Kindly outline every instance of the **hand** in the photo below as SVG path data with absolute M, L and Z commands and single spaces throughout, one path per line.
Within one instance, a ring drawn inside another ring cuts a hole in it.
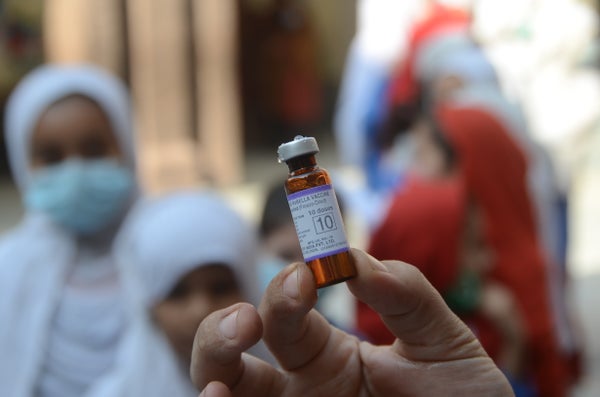
M 333 396 L 514 396 L 507 380 L 484 351 L 472 333 L 448 308 L 440 296 L 417 269 L 405 263 L 393 261 L 381 262 L 358 250 L 352 250 L 359 276 L 347 283 L 352 293 L 380 313 L 386 325 L 398 339 L 390 346 L 374 346 L 331 326 L 313 307 L 317 299 L 315 283 L 308 267 L 301 263 L 288 266 L 269 285 L 258 311 L 252 305 L 240 303 L 211 314 L 200 325 L 196 335 L 191 372 L 194 383 L 202 392 L 201 397 L 274 396 L 292 397 Z M 266 363 L 243 352 L 259 340 L 261 336 L 282 367 L 278 370 Z

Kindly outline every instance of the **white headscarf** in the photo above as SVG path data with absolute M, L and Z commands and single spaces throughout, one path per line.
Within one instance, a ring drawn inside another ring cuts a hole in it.
M 243 291 L 245 297 L 252 303 L 257 304 L 259 299 L 256 271 L 256 244 L 255 233 L 243 219 L 227 205 L 222 197 L 207 191 L 182 191 L 141 203 L 132 214 L 124 233 L 120 246 L 128 250 L 130 257 L 130 264 L 136 273 L 140 283 L 139 295 L 144 306 L 150 307 L 166 298 L 172 289 L 183 276 L 199 266 L 217 263 L 227 264 L 231 267 Z
M 70 95 L 80 94 L 93 100 L 105 113 L 110 121 L 124 155 L 125 165 L 135 170 L 134 138 L 130 103 L 126 88 L 121 82 L 101 69 L 87 65 L 45 65 L 34 70 L 21 81 L 10 96 L 5 112 L 5 134 L 11 170 L 18 187 L 23 190 L 31 178 L 29 159 L 29 151 L 31 136 L 40 117 L 51 104 Z
M 136 320 L 125 338 L 119 366 L 102 392 L 93 396 L 142 396 L 146 397 L 183 396 L 194 396 L 198 393 L 190 382 L 187 368 L 183 368 L 173 352 L 167 340 L 150 318 L 151 307 L 165 299 L 183 276 L 201 266 L 217 263 L 230 265 L 245 296 L 250 303 L 257 304 L 259 297 L 259 289 L 256 272 L 256 244 L 254 232 L 244 220 L 225 203 L 223 198 L 209 192 L 183 191 L 140 203 L 133 212 L 119 242 L 119 262 L 126 276 L 125 281 Z M 264 345 L 260 344 L 249 352 L 261 358 L 270 360 Z
M 111 250 L 112 238 L 100 247 L 86 246 L 39 214 L 26 214 L 24 221 L 0 239 L 0 393 L 6 397 L 25 397 L 42 393 L 64 396 L 81 395 L 106 371 L 115 359 L 119 336 L 125 324 L 125 316 L 120 310 L 122 297 L 118 274 L 113 262 Z M 129 102 L 125 87 L 115 78 L 92 66 L 56 66 L 48 65 L 36 69 L 22 80 L 11 95 L 6 109 L 5 130 L 12 172 L 21 191 L 25 190 L 30 179 L 29 148 L 31 136 L 40 116 L 54 102 L 69 95 L 80 94 L 94 100 L 104 111 L 110 120 L 127 164 L 134 172 L 135 162 L 132 125 Z
M 497 76 L 494 68 L 483 52 L 472 39 L 466 31 L 458 30 L 436 35 L 424 42 L 419 49 L 415 62 L 415 69 L 417 77 L 420 81 L 428 83 L 442 76 L 454 75 L 471 84 L 497 84 Z

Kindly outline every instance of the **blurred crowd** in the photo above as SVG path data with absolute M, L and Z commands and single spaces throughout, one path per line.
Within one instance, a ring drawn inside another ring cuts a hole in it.
M 517 395 L 565 395 L 581 374 L 582 335 L 568 298 L 567 244 L 572 230 L 585 220 L 569 218 L 573 186 L 579 183 L 578 176 L 599 155 L 595 141 L 599 123 L 598 97 L 600 85 L 593 37 L 597 34 L 597 16 L 584 4 L 570 1 L 516 2 L 440 2 L 409 1 L 396 4 L 393 12 L 380 1 L 361 1 L 359 15 L 363 16 L 350 50 L 336 118 L 336 138 L 341 158 L 365 175 L 365 184 L 346 194 L 350 207 L 363 214 L 369 234 L 369 251 L 376 257 L 401 259 L 417 265 L 444 297 L 449 306 L 473 329 L 492 358 L 506 371 Z M 371 309 L 358 303 L 357 327 L 373 340 L 386 344 L 394 340 Z M 592 180 L 577 187 L 581 195 L 594 195 Z M 399 27 L 395 15 L 405 15 L 406 23 Z
M 572 211 L 597 197 L 600 120 L 600 76 L 598 72 L 598 15 L 591 2 L 571 0 L 518 1 L 357 0 L 357 30 L 350 45 L 333 119 L 333 140 L 342 166 L 332 174 L 344 216 L 357 218 L 366 235 L 365 249 L 379 260 L 401 260 L 416 266 L 439 292 L 450 309 L 466 323 L 511 384 L 516 396 L 567 397 L 584 372 L 584 344 L 577 316 L 569 302 L 570 243 L 575 233 L 589 262 L 600 260 L 595 242 L 578 236 L 594 218 L 584 211 Z M 188 374 L 196 328 L 209 313 L 241 301 L 257 304 L 271 279 L 290 262 L 304 261 L 281 180 L 268 189 L 260 221 L 255 226 L 236 211 L 219 190 L 193 188 L 154 195 L 145 193 L 141 183 L 131 98 L 125 83 L 99 67 L 80 64 L 44 64 L 30 71 L 12 91 L 4 110 L 4 133 L 10 170 L 26 211 L 20 223 L 0 238 L 0 395 L 17 397 L 34 396 L 197 396 Z M 241 58 L 247 60 L 241 93 L 260 100 L 243 104 L 246 124 L 263 122 L 280 134 L 266 141 L 281 141 L 317 128 L 327 109 L 318 79 L 312 29 L 300 2 L 277 2 L 281 8 L 241 28 L 256 40 L 268 39 L 256 60 L 252 48 L 242 47 Z M 351 302 L 352 321 L 336 325 L 373 344 L 389 345 L 395 338 L 368 304 Z M 257 344 L 249 352 L 270 363 L 275 362 L 265 345 Z M 327 300 L 330 289 L 323 289 L 318 306 Z

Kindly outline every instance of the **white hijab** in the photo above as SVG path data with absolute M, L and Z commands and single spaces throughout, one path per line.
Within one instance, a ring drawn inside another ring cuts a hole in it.
M 198 394 L 190 382 L 188 368 L 183 368 L 170 347 L 169 343 L 150 317 L 151 308 L 166 297 L 184 275 L 200 266 L 217 263 L 230 265 L 247 300 L 254 304 L 258 303 L 260 295 L 256 271 L 256 243 L 254 232 L 244 220 L 225 203 L 223 198 L 209 192 L 183 191 L 140 203 L 133 212 L 119 242 L 119 262 L 124 271 L 126 287 L 136 320 L 126 335 L 119 366 L 101 396 L 142 396 L 146 397 L 183 396 L 194 396 Z M 261 358 L 270 360 L 263 345 L 258 345 L 251 353 Z
M 0 393 L 6 397 L 25 397 L 39 393 L 41 388 L 52 394 L 64 396 L 72 395 L 76 389 L 90 386 L 114 359 L 119 335 L 126 319 L 115 307 L 120 301 L 120 287 L 118 275 L 112 259 L 111 238 L 101 247 L 85 246 L 73 237 L 54 225 L 42 214 L 26 214 L 22 222 L 0 239 Z M 8 100 L 5 117 L 5 132 L 12 174 L 22 193 L 30 181 L 29 147 L 32 133 L 39 118 L 49 105 L 62 98 L 76 94 L 84 95 L 95 101 L 107 115 L 117 136 L 127 166 L 135 171 L 135 160 L 130 107 L 126 89 L 117 79 L 94 67 L 81 65 L 65 66 L 46 65 L 34 70 L 20 82 Z M 94 286 L 98 277 L 108 283 L 93 291 L 68 287 L 73 278 Z M 73 335 L 85 338 L 75 341 Z M 89 360 L 91 356 L 100 360 Z
M 70 95 L 80 94 L 94 100 L 107 115 L 117 136 L 127 166 L 134 170 L 136 161 L 130 102 L 126 87 L 117 79 L 97 67 L 85 65 L 45 65 L 34 70 L 23 79 L 11 94 L 5 110 L 5 131 L 7 148 L 12 175 L 22 192 L 31 178 L 31 172 L 29 161 L 29 146 L 33 130 L 43 112 L 54 102 Z
M 119 246 L 119 253 L 126 249 L 129 261 L 127 265 L 134 269 L 139 285 L 138 298 L 145 307 L 150 307 L 166 298 L 172 289 L 183 276 L 200 265 L 222 263 L 230 265 L 249 302 L 257 304 L 260 298 L 256 272 L 257 247 L 255 233 L 243 219 L 226 203 L 225 199 L 211 191 L 180 191 L 141 202 L 133 212 L 123 233 Z

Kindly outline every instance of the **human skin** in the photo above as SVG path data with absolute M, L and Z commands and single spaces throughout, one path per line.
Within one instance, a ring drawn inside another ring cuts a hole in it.
M 91 100 L 83 96 L 73 95 L 62 99 L 49 106 L 39 118 L 32 134 L 30 146 L 30 165 L 33 170 L 54 165 L 71 158 L 89 159 L 112 158 L 121 160 L 123 155 L 115 134 L 108 118 L 101 108 Z
M 398 339 L 391 346 L 374 346 L 331 326 L 313 307 L 317 299 L 315 283 L 307 267 L 300 263 L 290 265 L 271 282 L 258 310 L 249 304 L 241 303 L 213 313 L 200 324 L 195 340 L 191 369 L 192 379 L 205 397 L 272 396 L 294 397 L 299 396 L 310 397 L 334 395 L 342 397 L 375 396 L 514 396 L 509 383 L 485 352 L 470 330 L 449 309 L 440 296 L 415 267 L 398 261 L 379 261 L 359 250 L 352 250 L 359 276 L 347 283 L 350 290 L 358 299 L 368 304 L 381 315 L 386 325 Z M 258 341 L 262 337 L 282 368 L 277 369 L 243 352 Z
M 216 310 L 224 308 L 243 300 L 243 295 L 233 272 L 229 266 L 221 264 L 205 264 L 184 275 L 166 298 L 155 305 L 152 309 L 152 316 L 157 325 L 162 331 L 173 349 L 180 359 L 186 366 L 190 365 L 193 344 L 196 331 L 201 321 L 209 314 Z

